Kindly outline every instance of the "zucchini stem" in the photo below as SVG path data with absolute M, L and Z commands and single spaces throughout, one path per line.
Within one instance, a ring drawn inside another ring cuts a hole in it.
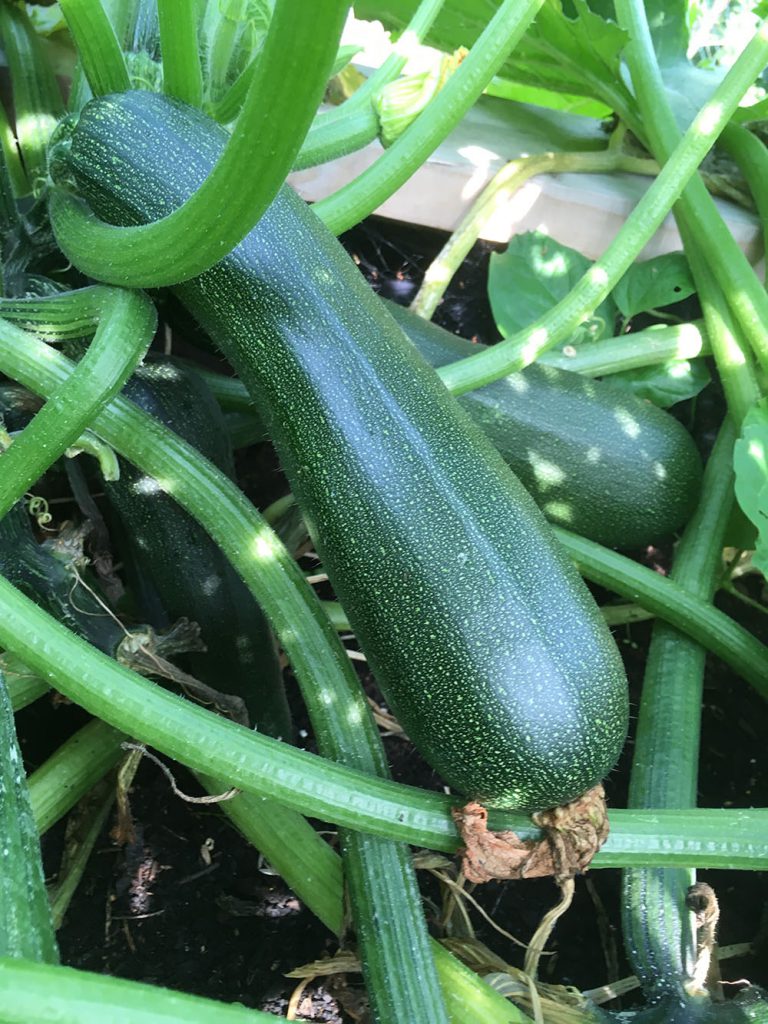
M 637 808 L 693 807 L 696 803 L 705 649 L 664 622 L 655 624 L 646 665 L 636 736 L 628 804 Z M 686 986 L 693 974 L 695 942 L 685 901 L 688 888 L 695 882 L 695 870 L 681 869 L 635 869 L 624 873 L 623 923 L 628 958 L 651 1003 L 668 994 L 686 998 Z M 736 432 L 730 419 L 725 421 L 705 471 L 700 505 L 688 525 L 676 553 L 670 578 L 700 600 L 711 602 L 720 578 L 723 537 L 734 504 L 732 455 Z
M 376 71 L 342 105 L 319 113 L 314 120 L 294 164 L 294 170 L 309 168 L 354 151 L 373 141 L 378 135 L 379 121 L 372 104 L 377 93 L 400 74 L 415 46 L 423 41 L 444 4 L 444 0 L 421 0 L 409 24 L 393 47 L 393 51 Z
M 78 199 L 56 190 L 51 197 L 51 219 L 60 247 L 82 272 L 94 278 L 132 287 L 157 287 L 175 284 L 201 274 L 229 252 L 253 227 L 276 194 L 294 160 L 319 101 L 335 54 L 348 4 L 341 0 L 317 0 L 308 18 L 305 0 L 278 0 L 243 109 L 218 164 L 194 194 L 178 210 L 149 225 L 116 228 L 97 219 Z M 168 252 L 174 252 L 173 262 L 167 259 Z
M 198 108 L 202 105 L 203 83 L 197 37 L 198 21 L 196 7 L 187 0 L 158 0 L 158 14 L 163 71 L 163 88 L 167 94 Z
M 77 49 L 81 66 L 93 95 L 98 96 L 129 89 L 131 85 L 124 57 L 114 30 L 100 0 L 61 0 L 60 6 Z
M 542 4 L 542 0 L 504 0 L 466 58 L 437 95 L 401 136 L 382 154 L 374 164 L 351 182 L 313 206 L 314 211 L 335 234 L 340 234 L 366 217 L 402 186 L 458 123 L 478 98 L 527 30 Z
M 431 319 L 452 279 L 491 219 L 508 204 L 517 191 L 530 179 L 540 174 L 625 172 L 655 176 L 660 168 L 655 161 L 626 155 L 610 147 L 601 152 L 548 152 L 519 158 L 511 161 L 499 170 L 482 192 L 426 271 L 422 284 L 410 307 L 412 311 L 427 319 Z

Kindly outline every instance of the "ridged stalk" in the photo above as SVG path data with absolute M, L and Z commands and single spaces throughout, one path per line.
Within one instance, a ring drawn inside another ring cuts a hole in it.
M 27 178 L 27 191 L 37 192 L 45 178 L 47 161 L 46 152 L 49 138 L 58 118 L 63 112 L 63 102 L 54 74 L 43 54 L 41 42 L 26 12 L 17 5 L 5 2 L 0 5 L 0 35 L 9 68 L 12 86 L 16 134 Z
M 122 667 L 69 632 L 0 577 L 0 643 L 20 657 L 64 694 L 113 726 L 196 770 L 255 794 L 272 798 L 302 813 L 376 835 L 452 853 L 460 843 L 449 811 L 455 799 L 405 786 L 351 769 L 247 730 L 178 697 Z M 680 864 L 697 867 L 763 868 L 768 860 L 768 810 L 698 810 L 692 811 L 612 811 L 612 835 L 593 862 L 592 867 L 669 866 Z M 492 812 L 488 826 L 497 831 L 511 829 L 524 839 L 536 834 L 528 818 L 518 814 Z
M 100 221 L 80 202 L 60 191 L 52 195 L 51 213 L 59 243 L 82 272 L 94 278 L 133 287 L 157 287 L 171 285 L 192 278 L 214 265 L 250 231 L 276 194 L 289 171 L 320 100 L 335 54 L 348 4 L 341 0 L 315 0 L 311 17 L 307 15 L 306 0 L 279 0 L 242 110 L 222 158 L 201 187 L 180 208 L 152 224 L 135 227 L 115 227 Z
M 80 436 L 97 414 L 120 389 L 146 351 L 153 337 L 156 321 L 154 308 L 148 299 L 140 293 L 114 290 L 103 309 L 101 321 L 91 344 L 69 380 L 59 388 L 0 458 L 0 517 L 6 514 L 15 503 Z
M 628 804 L 636 808 L 690 808 L 696 804 L 705 649 L 667 624 L 658 622 L 654 627 L 645 672 L 635 744 Z M 695 882 L 695 871 L 683 869 L 646 869 L 624 872 L 623 929 L 628 957 L 651 1003 L 670 995 L 686 999 L 685 985 L 693 971 L 695 944 L 690 914 L 685 905 L 686 889 Z M 711 601 L 719 581 L 723 537 L 734 504 L 732 456 L 736 432 L 731 422 L 726 420 L 706 468 L 699 507 L 689 523 L 677 549 L 671 575 L 675 582 L 703 601 Z
M 203 83 L 197 35 L 198 22 L 195 5 L 186 0 L 158 0 L 158 11 L 163 71 L 163 88 L 167 94 L 199 108 L 202 103 Z
M 0 673 L 0 921 L 0 957 L 17 957 L 25 960 L 58 963 L 58 952 L 52 924 L 40 854 L 39 834 L 34 821 L 21 755 L 15 732 L 13 712 L 3 679 Z
M 130 79 L 123 55 L 114 30 L 99 0 L 61 0 L 60 5 L 77 50 L 82 69 L 94 96 L 98 96 L 130 89 Z

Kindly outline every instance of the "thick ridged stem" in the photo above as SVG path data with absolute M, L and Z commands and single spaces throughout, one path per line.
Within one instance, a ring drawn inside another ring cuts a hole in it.
M 640 808 L 690 808 L 696 804 L 705 649 L 667 624 L 655 624 L 646 665 L 636 736 L 629 799 L 630 806 Z M 628 957 L 649 998 L 653 1001 L 670 994 L 684 998 L 684 985 L 691 975 L 696 952 L 690 914 L 685 905 L 686 890 L 695 880 L 695 871 L 682 869 L 638 869 L 624 874 L 623 927 Z M 733 507 L 733 446 L 736 435 L 732 422 L 726 420 L 706 468 L 699 507 L 689 523 L 677 549 L 671 575 L 675 582 L 703 601 L 711 601 L 718 585 L 724 533 Z
M 29 778 L 30 799 L 36 825 L 42 835 L 58 821 L 118 763 L 123 755 L 121 744 L 125 736 L 102 721 L 94 720 L 82 728 L 62 744 Z
M 449 811 L 455 799 L 402 785 L 342 766 L 253 732 L 191 704 L 122 667 L 75 636 L 0 578 L 0 642 L 61 692 L 113 726 L 199 771 L 255 794 L 270 797 L 298 811 L 351 828 L 451 853 L 460 843 Z M 592 867 L 669 866 L 680 864 L 697 867 L 761 868 L 768 857 L 768 810 L 749 811 L 700 809 L 693 811 L 612 811 L 612 834 L 593 862 Z M 525 839 L 537 833 L 526 816 L 493 811 L 488 824 L 494 830 L 512 830 Z
M 718 284 L 724 291 L 740 328 L 764 369 L 768 369 L 768 336 L 765 325 L 768 321 L 768 296 L 730 232 L 700 177 L 694 176 L 682 193 L 675 214 L 679 224 L 687 230 L 698 249 L 705 255 Z M 681 137 L 672 109 L 668 101 L 649 28 L 644 5 L 638 0 L 617 0 L 616 11 L 618 21 L 627 32 L 631 41 L 626 49 L 626 57 L 642 118 L 642 132 L 653 153 L 661 163 L 669 160 Z M 768 23 L 763 22 L 756 33 L 768 36 Z
M 686 187 L 675 210 L 685 248 L 700 298 L 719 374 L 723 383 L 731 416 L 737 424 L 760 394 L 752 355 L 742 332 L 751 339 L 759 356 L 761 346 L 768 352 L 764 320 L 756 334 L 738 298 L 739 293 L 756 294 L 764 315 L 768 317 L 768 298 L 761 289 L 752 270 L 718 214 L 700 178 L 695 175 Z M 681 135 L 666 95 L 643 5 L 635 0 L 619 0 L 616 14 L 632 40 L 627 49 L 627 58 L 646 134 L 654 154 L 661 163 L 665 162 L 680 143 Z M 708 252 L 719 248 L 729 253 L 727 274 L 720 268 L 717 280 L 707 260 Z M 701 246 L 701 223 L 709 226 L 707 245 Z M 739 322 L 734 324 L 728 302 L 739 312 Z
M 271 1014 L 246 1008 L 238 1004 L 228 1004 L 140 983 L 63 967 L 35 964 L 31 962 L 0 959 L 0 996 L 3 1024 L 102 1024 L 106 1021 L 136 1024 L 274 1024 L 278 1018 Z
M 155 309 L 142 293 L 114 290 L 104 308 L 101 321 L 91 344 L 69 380 L 58 389 L 0 458 L 0 517 L 6 514 L 15 503 L 80 436 L 97 414 L 121 388 L 145 353 L 152 339 L 156 323 Z
M 731 122 L 726 127 L 719 138 L 719 147 L 725 150 L 735 162 L 748 185 L 762 224 L 764 252 L 768 252 L 768 150 L 762 140 L 742 126 Z
M 61 0 L 60 5 L 77 50 L 82 69 L 94 96 L 98 96 L 130 89 L 130 79 L 121 48 L 111 23 L 105 12 L 100 0 Z
M 43 54 L 40 40 L 24 9 L 10 3 L 1 3 L 0 8 L 0 34 L 10 73 L 12 87 L 17 140 L 24 164 L 27 181 L 25 192 L 36 192 L 46 175 L 46 151 L 49 138 L 58 118 L 63 112 L 62 98 L 52 70 Z
M 152 224 L 135 227 L 116 227 L 100 221 L 77 200 L 59 191 L 51 198 L 51 216 L 60 246 L 82 272 L 94 278 L 133 287 L 157 287 L 175 284 L 196 276 L 215 264 L 250 231 L 274 197 L 290 169 L 320 99 L 336 50 L 348 4 L 342 0 L 316 0 L 309 18 L 304 0 L 278 0 L 268 33 L 241 113 L 222 157 L 202 186 L 178 209 Z
M 158 0 L 158 12 L 163 69 L 163 88 L 167 94 L 196 107 L 202 106 L 203 82 L 197 35 L 197 12 L 194 5 L 187 0 Z
M 2 864 L 0 871 L 0 956 L 53 963 L 58 962 L 58 952 L 52 924 L 40 854 L 39 838 L 33 815 L 21 756 L 15 730 L 13 712 L 3 679 L 0 673 L 0 856 Z
M 555 527 L 556 535 L 585 578 L 647 609 L 725 661 L 762 696 L 768 698 L 768 665 L 765 660 L 768 653 L 765 645 L 727 615 L 693 594 L 668 577 L 664 577 L 618 553 L 577 535 Z

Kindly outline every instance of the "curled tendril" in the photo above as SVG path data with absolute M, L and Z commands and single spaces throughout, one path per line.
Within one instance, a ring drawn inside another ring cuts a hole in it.
M 49 510 L 48 504 L 46 500 L 39 496 L 30 495 L 28 501 L 28 509 L 29 513 L 36 521 L 39 528 L 44 529 L 52 522 L 53 517 Z

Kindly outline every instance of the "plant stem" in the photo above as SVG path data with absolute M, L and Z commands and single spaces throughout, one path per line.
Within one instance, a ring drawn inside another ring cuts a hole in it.
M 140 293 L 114 290 L 104 309 L 102 319 L 91 344 L 69 380 L 59 388 L 0 458 L 0 519 L 80 436 L 95 416 L 120 389 L 145 353 L 152 339 L 156 323 L 155 311 L 150 301 Z
M 735 162 L 747 182 L 759 215 L 763 231 L 763 250 L 768 253 L 768 152 L 764 143 L 752 133 L 732 120 L 722 132 L 718 144 Z
M 229 1004 L 141 983 L 64 967 L 58 967 L 2 958 L 0 962 L 0 995 L 3 1007 L 3 1024 L 99 1024 L 129 1021 L 133 1024 L 276 1024 L 276 1016 L 233 1003 Z
M 629 798 L 631 807 L 688 808 L 696 804 L 705 649 L 667 624 L 658 622 L 654 627 L 646 667 L 636 735 Z M 637 869 L 624 873 L 623 924 L 628 957 L 651 1003 L 668 994 L 685 999 L 685 983 L 693 974 L 695 943 L 684 895 L 695 880 L 695 871 L 683 869 Z M 736 431 L 728 419 L 721 430 L 704 475 L 701 501 L 679 544 L 671 574 L 675 582 L 702 601 L 712 601 L 720 576 L 723 538 L 734 503 L 732 460 Z
M 58 962 L 58 952 L 52 924 L 40 854 L 39 837 L 34 820 L 20 752 L 15 730 L 13 713 L 2 675 L 0 673 L 0 833 L 2 844 L 2 869 L 0 873 L 0 956 L 52 963 Z
M 119 762 L 123 755 L 121 744 L 125 736 L 102 721 L 95 718 L 62 744 L 29 778 L 30 801 L 37 828 L 42 835 L 55 824 Z
M 697 285 L 708 337 L 725 394 L 728 411 L 734 423 L 740 424 L 747 412 L 762 396 L 751 351 L 744 341 L 721 288 L 702 254 L 697 248 L 686 223 L 681 221 L 680 228 L 691 270 Z
M 0 298 L 0 316 L 48 341 L 61 341 L 75 339 L 92 334 L 98 326 L 104 309 L 110 298 L 113 289 L 103 286 L 88 286 L 75 291 L 43 297 L 25 298 Z
M 379 127 L 378 117 L 372 105 L 373 99 L 380 90 L 399 75 L 417 44 L 422 42 L 444 4 L 444 0 L 421 0 L 410 22 L 394 46 L 393 51 L 376 71 L 340 106 L 318 114 L 312 124 L 295 162 L 294 170 L 312 167 L 363 147 L 376 138 Z
M 94 788 L 80 804 L 76 812 L 78 825 L 76 835 L 67 829 L 64 854 L 55 885 L 50 895 L 52 921 L 56 931 L 61 927 L 72 899 L 81 880 L 91 854 L 115 800 L 114 780 L 106 778 Z
M 194 5 L 187 0 L 158 0 L 158 13 L 163 70 L 163 88 L 167 94 L 198 108 L 202 105 L 203 83 L 197 36 L 197 13 Z
M 7 657 L 3 658 L 2 670 L 5 674 L 6 684 L 13 711 L 17 712 L 35 701 L 49 690 L 48 684 L 19 664 L 14 661 L 13 669 L 9 669 Z
M 556 535 L 585 578 L 641 605 L 725 661 L 762 696 L 768 698 L 768 665 L 765 661 L 768 652 L 763 644 L 727 615 L 692 594 L 668 577 L 664 577 L 599 544 L 556 527 Z
M 738 283 L 726 281 L 730 299 L 734 298 L 736 288 L 744 289 L 756 284 L 755 276 L 724 225 L 699 178 L 694 176 L 688 185 L 676 210 L 680 231 L 699 293 L 717 366 L 726 394 L 730 413 L 736 423 L 740 423 L 746 411 L 760 395 L 751 354 L 731 316 L 720 286 L 707 265 L 705 252 L 717 246 L 716 238 L 710 238 L 704 253 L 700 249 L 700 237 L 695 237 L 700 220 L 711 221 L 712 232 L 727 234 L 726 250 L 733 251 L 730 264 L 740 266 L 741 272 Z M 643 5 L 634 0 L 619 0 L 616 11 L 620 22 L 633 40 L 627 49 L 627 57 L 646 133 L 654 152 L 662 163 L 667 159 L 681 137 L 665 91 Z M 768 314 L 768 300 L 763 294 L 760 300 Z
M 313 209 L 334 233 L 339 234 L 368 216 L 404 183 L 453 129 L 475 102 L 501 66 L 509 53 L 525 33 L 541 5 L 542 0 L 504 0 L 474 45 L 470 53 L 435 98 L 400 137 L 384 152 L 374 164 L 355 179 L 332 195 L 314 204 Z
M 639 202 L 608 248 L 566 297 L 547 314 L 521 332 L 481 353 L 438 371 L 449 389 L 456 394 L 464 393 L 522 368 L 536 359 L 539 354 L 570 337 L 582 321 L 608 294 L 653 234 L 722 129 L 744 93 L 768 60 L 768 23 L 764 23 L 758 31 L 708 102 L 701 109 L 656 179 Z
M 511 161 L 499 170 L 477 199 L 426 271 L 422 284 L 410 307 L 417 314 L 430 320 L 451 280 L 490 220 L 503 208 L 526 182 L 537 175 L 571 172 L 587 173 L 616 172 L 657 175 L 659 168 L 655 161 L 625 155 L 611 148 L 601 152 L 548 152 L 519 158 Z
M 567 345 L 560 351 L 547 351 L 536 361 L 542 364 L 577 372 L 591 377 L 608 375 L 626 370 L 653 365 L 675 359 L 690 359 L 710 354 L 711 348 L 701 320 L 693 323 L 670 326 L 654 326 L 645 330 L 588 343 L 582 346 Z
M 93 95 L 98 96 L 129 89 L 131 85 L 123 54 L 111 23 L 106 14 L 100 0 L 61 0 L 60 5 L 77 50 L 81 65 Z
M 0 101 L 0 155 L 2 182 L 2 200 L 0 204 L 3 236 L 20 220 L 16 205 L 16 198 L 26 193 L 26 179 L 13 133 L 10 126 L 5 108 Z
M 250 231 L 276 194 L 290 168 L 319 101 L 335 54 L 348 4 L 342 0 L 315 0 L 311 17 L 307 17 L 305 0 L 278 0 L 241 115 L 218 163 L 196 192 L 178 209 L 152 224 L 130 227 L 115 227 L 98 220 L 78 199 L 56 190 L 51 198 L 51 219 L 60 247 L 82 272 L 94 278 L 134 287 L 156 287 L 176 284 L 197 275 L 214 265 Z

